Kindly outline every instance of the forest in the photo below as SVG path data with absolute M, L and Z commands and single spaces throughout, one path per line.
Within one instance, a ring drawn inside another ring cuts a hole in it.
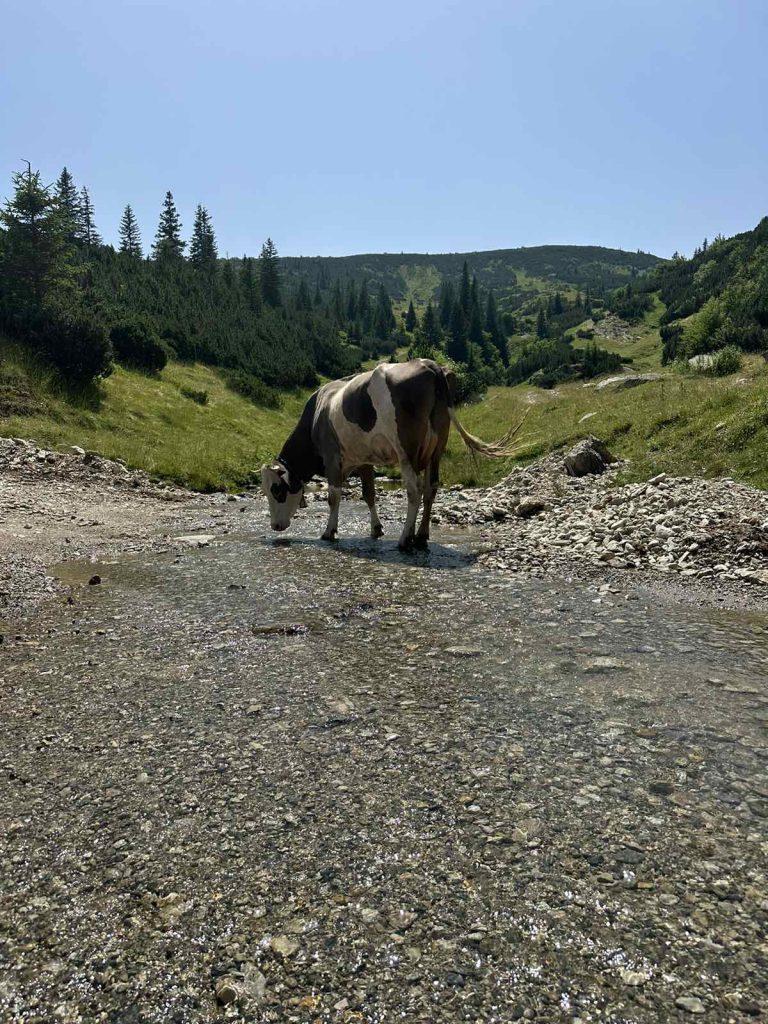
M 211 215 L 198 204 L 188 241 L 171 191 L 165 193 L 153 242 L 146 248 L 131 205 L 124 207 L 117 249 L 101 240 L 91 194 L 64 168 L 53 186 L 44 185 L 40 173 L 29 166 L 13 175 L 12 193 L 0 212 L 0 330 L 58 368 L 64 379 L 76 383 L 107 375 L 114 361 L 152 373 L 160 371 L 169 358 L 221 367 L 232 387 L 258 403 L 278 403 L 277 389 L 315 385 L 320 376 L 339 377 L 353 371 L 367 358 L 392 357 L 399 350 L 449 361 L 457 367 L 461 397 L 482 393 L 490 384 L 517 382 L 523 369 L 553 371 L 553 352 L 567 353 L 568 373 L 615 362 L 592 345 L 587 355 L 571 346 L 564 330 L 581 321 L 590 309 L 589 291 L 570 300 L 550 290 L 548 304 L 540 304 L 537 289 L 511 304 L 517 313 L 500 312 L 493 288 L 481 285 L 495 254 L 482 254 L 480 272 L 471 272 L 466 258 L 456 278 L 443 277 L 434 303 L 430 300 L 417 312 L 412 301 L 397 315 L 385 283 L 359 266 L 360 276 L 329 276 L 324 263 L 306 261 L 307 273 L 292 274 L 290 260 L 281 260 L 272 239 L 265 240 L 258 258 L 220 259 Z M 548 255 L 538 269 L 547 271 L 555 257 L 565 259 L 570 247 L 546 247 Z M 511 335 L 531 331 L 532 345 L 510 342 Z M 656 258 L 632 259 L 623 269 L 654 263 Z M 584 267 L 594 267 L 596 254 L 613 252 L 594 249 Z M 574 278 L 593 274 L 575 265 Z M 597 277 L 597 288 L 604 293 L 606 277 Z M 447 268 L 456 257 L 441 257 Z M 542 250 L 530 250 L 541 261 Z
M 102 242 L 90 193 L 64 168 L 53 185 L 44 185 L 40 173 L 29 166 L 13 175 L 11 194 L 0 211 L 0 332 L 56 367 L 64 380 L 75 385 L 108 375 L 114 362 L 157 374 L 169 359 L 218 367 L 231 388 L 259 404 L 278 405 L 281 389 L 315 385 L 323 377 L 340 377 L 356 370 L 366 359 L 429 356 L 456 366 L 461 399 L 482 394 L 490 385 L 530 381 L 546 388 L 573 377 L 588 378 L 620 366 L 623 358 L 596 346 L 593 332 L 580 326 L 609 310 L 630 323 L 642 321 L 658 293 L 665 306 L 661 331 L 664 362 L 731 347 L 754 351 L 768 350 L 768 217 L 751 232 L 703 243 L 690 260 L 591 247 L 551 246 L 460 255 L 281 258 L 273 241 L 267 237 L 257 258 L 221 259 L 210 212 L 198 204 L 188 240 L 171 191 L 164 195 L 153 240 L 146 246 L 130 204 L 124 208 L 117 247 Z

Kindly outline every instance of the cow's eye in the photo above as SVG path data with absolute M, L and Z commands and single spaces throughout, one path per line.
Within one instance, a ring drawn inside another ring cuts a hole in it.
M 273 496 L 278 502 L 283 502 L 286 500 L 288 489 L 287 484 L 282 480 L 279 481 L 272 484 L 270 489 Z

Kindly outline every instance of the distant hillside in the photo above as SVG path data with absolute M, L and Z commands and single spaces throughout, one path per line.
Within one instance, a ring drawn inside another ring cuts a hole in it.
M 746 351 L 768 351 L 768 216 L 753 229 L 726 239 L 721 237 L 697 250 L 692 259 L 675 259 L 658 268 L 646 284 L 657 289 L 667 309 L 663 318 L 662 337 L 665 343 L 665 361 L 716 351 L 730 344 Z
M 500 299 L 516 297 L 518 301 L 550 284 L 554 286 L 571 286 L 599 294 L 619 286 L 657 266 L 661 260 L 652 254 L 591 246 L 548 245 L 476 252 L 439 254 L 367 254 L 338 257 L 282 257 L 280 263 L 284 275 L 297 281 L 303 277 L 312 288 L 318 283 L 323 290 L 337 280 L 367 279 L 377 284 L 381 283 L 394 300 L 414 299 L 423 301 L 436 296 L 442 280 L 458 283 L 465 260 L 483 288 L 494 290 Z

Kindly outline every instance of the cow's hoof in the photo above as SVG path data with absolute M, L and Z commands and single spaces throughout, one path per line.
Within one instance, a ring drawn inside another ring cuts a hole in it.
M 371 533 L 370 535 L 372 539 L 378 539 L 382 537 L 384 533 L 383 527 L 379 524 L 371 529 Z
M 423 550 L 428 548 L 429 542 L 429 538 L 425 536 L 419 536 L 417 535 L 414 541 L 414 546 L 419 549 Z
M 400 541 L 398 544 L 398 548 L 400 552 L 407 553 L 413 551 L 414 547 L 414 542 L 413 538 L 410 538 L 406 541 Z
M 336 540 L 336 531 L 326 531 L 321 535 L 321 539 L 325 541 L 332 542 Z

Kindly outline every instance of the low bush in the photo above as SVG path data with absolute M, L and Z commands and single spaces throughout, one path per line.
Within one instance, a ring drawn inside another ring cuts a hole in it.
M 706 371 L 709 375 L 720 377 L 725 376 L 738 372 L 742 368 L 743 358 L 741 350 L 733 345 L 728 345 L 713 354 L 713 359 Z
M 113 351 L 106 329 L 103 324 L 84 313 L 62 311 L 44 315 L 36 325 L 34 336 L 38 349 L 48 358 L 64 378 L 75 383 L 83 383 L 99 376 L 107 376 L 111 372 Z
M 207 405 L 209 396 L 207 390 L 198 390 L 182 387 L 180 390 L 183 396 L 202 406 Z
M 160 340 L 148 324 L 138 318 L 119 322 L 111 327 L 110 336 L 117 360 L 126 365 L 152 372 L 158 372 L 164 368 L 167 362 L 167 353 Z
M 222 375 L 228 387 L 233 391 L 248 399 L 257 405 L 278 410 L 282 404 L 282 399 L 279 391 L 266 384 L 258 377 L 243 370 L 224 370 Z

